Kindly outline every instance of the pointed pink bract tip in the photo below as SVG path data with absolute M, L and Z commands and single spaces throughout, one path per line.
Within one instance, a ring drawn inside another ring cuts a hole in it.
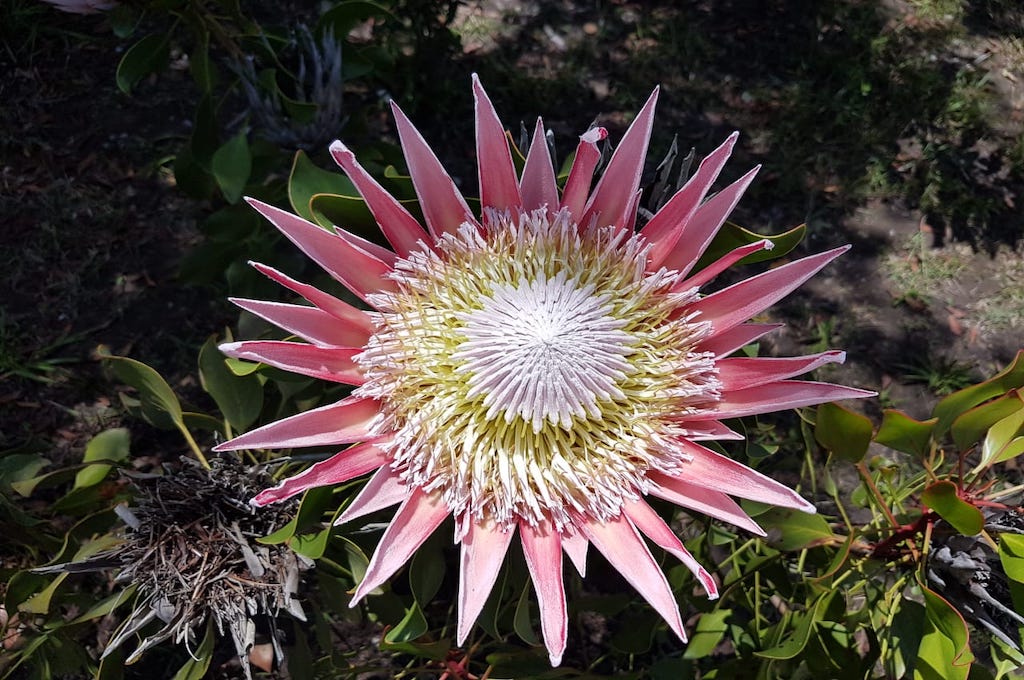
M 255 507 L 264 507 L 274 502 L 273 498 L 269 498 L 267 497 L 274 495 L 269 492 L 272 490 L 267 490 L 256 495 L 256 496 L 249 500 L 249 504 Z

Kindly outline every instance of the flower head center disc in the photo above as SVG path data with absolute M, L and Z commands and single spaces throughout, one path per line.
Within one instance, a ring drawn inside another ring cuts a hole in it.
M 491 214 L 482 231 L 468 224 L 441 238 L 434 249 L 414 253 L 394 266 L 398 291 L 375 296 L 377 330 L 358 359 L 367 379 L 357 392 L 381 400 L 381 414 L 374 430 L 390 439 L 384 446 L 405 483 L 441 493 L 454 514 L 510 524 L 520 517 L 533 521 L 553 520 L 559 527 L 570 522 L 571 511 L 602 520 L 618 515 L 623 501 L 646 489 L 647 471 L 675 472 L 684 461 L 673 441 L 683 434 L 679 421 L 717 401 L 719 386 L 712 358 L 694 349 L 710 328 L 678 312 L 694 294 L 670 292 L 679 274 L 665 270 L 645 272 L 648 248 L 640 236 L 609 228 L 580 231 L 564 211 L 552 217 L 544 210 L 513 217 Z

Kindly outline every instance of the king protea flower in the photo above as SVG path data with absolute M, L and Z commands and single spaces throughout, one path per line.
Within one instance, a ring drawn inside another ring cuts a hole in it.
M 520 178 L 515 170 L 504 130 L 478 79 L 474 78 L 481 217 L 476 217 L 424 139 L 397 106 L 391 105 L 426 225 L 412 216 L 365 171 L 342 142 L 332 143 L 331 154 L 359 190 L 392 250 L 337 228 L 330 231 L 255 199 L 248 202 L 372 310 L 366 312 L 259 263 L 255 268 L 310 302 L 312 306 L 240 299 L 234 303 L 307 341 L 245 341 L 223 345 L 225 354 L 356 387 L 346 399 L 257 428 L 220 446 L 219 450 L 351 445 L 253 499 L 256 506 L 281 501 L 313 487 L 337 484 L 375 472 L 337 521 L 341 523 L 399 504 L 353 597 L 353 605 L 392 576 L 450 514 L 461 554 L 457 636 L 462 644 L 483 606 L 517 532 L 539 601 L 542 631 L 552 664 L 559 664 L 566 645 L 567 625 L 562 553 L 584 574 L 587 549 L 592 544 L 639 592 L 686 641 L 676 598 L 643 537 L 683 561 L 712 599 L 717 596 L 716 582 L 645 499 L 651 495 L 764 535 L 732 496 L 814 513 L 815 507 L 789 488 L 702 445 L 701 440 L 740 439 L 722 420 L 872 394 L 847 387 L 789 379 L 845 356 L 837 350 L 798 358 L 727 358 L 777 325 L 748 322 L 847 249 L 840 248 L 798 260 L 705 296 L 700 287 L 743 257 L 771 245 L 766 241 L 739 248 L 695 274 L 691 270 L 755 175 L 756 169 L 704 201 L 735 142 L 735 134 L 703 160 L 695 174 L 639 232 L 635 231 L 641 176 L 651 130 L 657 89 L 625 134 L 592 192 L 591 184 L 605 130 L 595 127 L 582 136 L 568 177 L 560 192 L 540 120 Z

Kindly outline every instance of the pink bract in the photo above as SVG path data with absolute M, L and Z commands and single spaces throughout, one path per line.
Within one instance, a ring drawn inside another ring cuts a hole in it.
M 756 169 L 708 199 L 708 192 L 732 151 L 735 134 L 703 160 L 693 176 L 639 232 L 635 231 L 640 184 L 658 92 L 654 92 L 622 139 L 593 191 L 601 127 L 582 135 L 565 187 L 559 189 L 540 120 L 521 176 L 515 170 L 504 129 L 479 81 L 474 78 L 481 215 L 477 217 L 418 131 L 395 105 L 396 124 L 425 221 L 423 225 L 373 179 L 340 141 L 331 146 L 332 155 L 359 190 L 391 246 L 390 250 L 338 228 L 330 231 L 259 201 L 248 201 L 301 249 L 370 308 L 367 312 L 263 265 L 255 266 L 311 305 L 235 300 L 238 305 L 306 341 L 242 341 L 222 346 L 226 354 L 354 387 L 351 397 L 253 430 L 217 447 L 221 450 L 347 445 L 340 452 L 255 497 L 256 506 L 282 501 L 306 490 L 374 473 L 338 521 L 345 522 L 399 504 L 353 597 L 354 604 L 390 578 L 449 515 L 454 517 L 461 559 L 457 637 L 463 643 L 491 591 L 513 537 L 517 532 L 539 600 L 543 636 L 553 665 L 561 663 L 567 632 L 562 551 L 583 575 L 589 545 L 601 552 L 686 641 L 675 597 L 644 538 L 682 560 L 713 599 L 718 585 L 645 499 L 650 495 L 764 535 L 732 497 L 814 512 L 814 506 L 783 485 L 704 446 L 699 441 L 740 438 L 722 420 L 873 394 L 846 387 L 791 378 L 845 357 L 838 350 L 797 358 L 732 358 L 728 355 L 777 327 L 749 322 L 847 249 L 841 248 L 800 259 L 705 296 L 698 289 L 743 256 L 772 245 L 767 240 L 740 248 L 703 270 L 689 274 L 756 173 Z
M 118 5 L 117 0 L 41 0 L 60 10 L 68 13 L 83 14 L 92 14 L 111 9 Z

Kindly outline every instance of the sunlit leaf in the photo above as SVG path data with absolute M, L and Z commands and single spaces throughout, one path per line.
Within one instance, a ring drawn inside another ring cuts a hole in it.
M 833 403 L 826 403 L 818 406 L 814 435 L 817 442 L 836 456 L 852 463 L 859 462 L 866 453 L 871 440 L 873 429 L 871 421 L 864 416 Z
M 105 616 L 131 600 L 137 589 L 137 584 L 131 584 L 126 588 L 103 599 L 96 603 L 85 612 L 74 619 L 69 623 L 74 624 L 81 623 Z
M 155 370 L 145 364 L 130 358 L 110 355 L 101 348 L 99 352 L 118 380 L 136 389 L 138 394 L 143 415 L 152 425 L 167 429 L 174 427 L 184 428 L 180 403 L 171 388 Z
M 705 613 L 700 616 L 682 658 L 689 659 L 699 659 L 711 655 L 723 639 L 728 629 L 726 621 L 732 613 L 732 609 L 723 609 Z
M 211 336 L 201 348 L 198 359 L 200 379 L 204 389 L 211 395 L 226 419 L 236 431 L 244 431 L 255 421 L 263 407 L 263 392 L 262 385 L 258 377 L 252 374 L 241 376 L 234 373 L 228 366 L 223 355 L 217 347 L 216 336 Z
M 920 457 L 924 457 L 930 450 L 932 432 L 938 418 L 919 421 L 914 419 L 899 410 L 887 409 L 883 413 L 883 419 L 875 438 L 876 442 L 892 449 Z
M 288 197 L 293 209 L 298 215 L 311 222 L 316 222 L 310 206 L 311 197 L 320 194 L 329 194 L 361 201 L 359 195 L 351 181 L 338 171 L 328 171 L 322 169 L 312 162 L 304 151 L 298 150 L 295 155 L 288 183 Z
M 957 447 L 958 451 L 966 451 L 981 440 L 991 426 L 1001 420 L 1024 408 L 1024 402 L 1018 389 L 1003 396 L 970 409 L 955 419 L 951 425 L 950 432 Z
M 919 582 L 925 600 L 926 622 L 914 669 L 914 680 L 967 680 L 973 658 L 969 645 L 969 633 L 962 615 L 942 597 Z
M 393 628 L 385 635 L 385 641 L 389 643 L 409 642 L 422 636 L 428 629 L 428 624 L 417 602 L 414 601 L 412 605 L 407 611 L 405 617 Z
M 114 428 L 100 433 L 93 437 L 87 444 L 83 458 L 83 463 L 90 463 L 96 461 L 107 461 L 120 462 L 125 461 L 129 457 L 130 433 L 126 428 Z M 81 469 L 76 475 L 74 488 L 82 488 L 92 486 L 99 483 L 106 477 L 112 466 L 108 464 L 93 464 Z
M 980 533 L 984 526 L 984 518 L 979 509 L 960 498 L 956 484 L 947 480 L 941 480 L 930 485 L 922 493 L 922 502 L 937 513 L 958 531 L 965 535 L 971 536 Z
M 978 466 L 979 470 L 989 465 L 1007 461 L 1024 452 L 1024 408 L 1024 403 L 1021 408 L 995 423 L 989 430 L 983 442 L 981 461 Z
M 69 572 L 64 572 L 57 575 L 50 584 L 42 590 L 18 605 L 18 611 L 34 614 L 45 614 L 49 611 L 53 597 L 64 581 L 69 576 Z
M 334 501 L 332 488 L 328 486 L 312 488 L 305 492 L 300 503 L 299 508 L 292 520 L 280 529 L 265 537 L 257 538 L 257 542 L 270 545 L 283 543 L 293 537 L 297 532 L 305 530 L 322 521 L 324 514 Z
M 775 549 L 786 551 L 798 550 L 834 540 L 834 534 L 825 518 L 818 514 L 810 514 L 792 509 L 772 508 L 757 516 L 758 523 L 770 533 L 766 540 Z
M 801 225 L 783 233 L 775 235 L 757 234 L 728 221 L 718 232 L 693 269 L 696 272 L 706 267 L 726 254 L 739 247 L 767 239 L 775 246 L 770 250 L 763 250 L 743 258 L 738 264 L 749 264 L 777 259 L 786 255 L 802 241 L 806 232 L 806 225 Z
M 823 609 L 823 604 L 827 604 L 827 593 L 823 593 L 808 607 L 808 611 L 793 615 L 797 622 L 793 629 L 792 635 L 782 643 L 766 650 L 756 651 L 756 655 L 765 658 L 781 660 L 794 658 L 804 650 L 810 638 L 814 623 L 820 620 Z
M 958 391 L 941 400 L 936 406 L 932 414 L 939 419 L 935 430 L 936 436 L 940 436 L 948 430 L 954 420 L 968 410 L 986 401 L 1002 395 L 1011 390 L 1024 387 L 1024 350 L 1020 350 L 1010 365 L 995 376 L 981 383 Z

